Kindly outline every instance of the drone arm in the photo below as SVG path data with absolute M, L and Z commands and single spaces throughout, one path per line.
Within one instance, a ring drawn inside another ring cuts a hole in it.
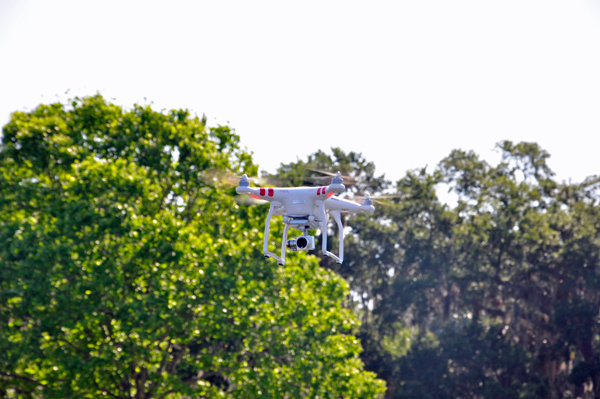
M 236 193 L 240 195 L 244 195 L 244 194 L 256 197 L 257 199 L 260 195 L 260 188 L 246 187 L 237 187 L 236 189 Z M 263 195 L 261 198 L 260 196 L 261 200 L 264 195 Z
M 271 219 L 275 211 L 276 205 L 273 201 L 270 205 L 269 213 L 268 213 L 266 221 L 264 237 L 263 252 L 264 256 L 267 258 L 271 257 L 277 260 L 280 265 L 284 265 L 284 260 L 272 253 L 268 251 L 269 236 L 270 224 Z

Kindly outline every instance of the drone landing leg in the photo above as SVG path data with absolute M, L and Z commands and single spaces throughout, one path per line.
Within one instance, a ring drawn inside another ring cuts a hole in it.
M 341 227 L 340 211 L 330 211 L 336 221 L 340 230 L 340 258 L 327 250 L 327 228 L 328 216 L 322 204 L 318 204 L 320 210 L 322 223 L 322 249 L 323 255 L 333 258 L 339 264 L 341 264 L 343 260 L 343 230 Z
M 272 217 L 275 209 L 273 203 L 271 203 L 268 215 L 266 221 L 264 237 L 263 253 L 266 258 L 272 257 L 277 260 L 278 264 L 283 265 L 285 261 L 278 256 L 268 251 L 268 250 L 270 223 Z
M 327 248 L 327 229 L 328 215 L 325 211 L 325 209 L 322 201 L 316 201 L 316 203 L 315 203 L 319 210 L 320 214 L 321 221 L 322 237 L 322 252 L 325 256 L 329 256 L 326 254 L 328 253 Z
M 285 224 L 283 235 L 281 253 L 281 261 L 280 265 L 281 265 L 285 264 L 285 260 L 286 248 L 287 238 L 289 229 L 289 225 L 287 224 Z
M 333 217 L 338 227 L 339 233 L 339 257 L 337 260 L 340 265 L 343 262 L 344 246 L 344 235 L 343 226 L 341 220 L 341 216 L 340 211 L 331 211 L 330 213 Z

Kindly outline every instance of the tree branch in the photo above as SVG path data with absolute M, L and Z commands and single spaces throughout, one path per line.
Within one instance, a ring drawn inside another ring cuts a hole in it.
M 12 374 L 4 372 L 0 372 L 0 376 L 3 376 L 9 378 L 18 379 L 26 381 L 40 386 L 45 386 L 41 382 L 35 379 L 29 377 Z

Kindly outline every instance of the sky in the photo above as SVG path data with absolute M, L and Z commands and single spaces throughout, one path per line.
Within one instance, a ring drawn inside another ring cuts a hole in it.
M 493 1 L 470 0 L 370 1 L 162 1 L 0 0 L 0 125 L 7 123 L 11 112 L 31 110 L 37 105 L 98 93 L 118 105 L 151 104 L 156 110 L 186 108 L 198 115 L 206 114 L 210 126 L 229 124 L 234 129 L 262 169 L 273 173 L 280 164 L 293 162 L 312 153 L 334 147 L 361 153 L 391 180 L 400 179 L 408 170 L 427 166 L 431 169 L 454 148 L 473 150 L 493 164 L 501 158 L 493 146 L 502 140 L 537 142 L 552 155 L 549 162 L 558 180 L 582 181 L 586 176 L 600 174 L 600 0 L 515 0 Z

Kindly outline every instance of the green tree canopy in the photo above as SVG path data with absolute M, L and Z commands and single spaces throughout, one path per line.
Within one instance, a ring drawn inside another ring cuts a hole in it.
M 537 398 L 600 397 L 600 177 L 591 177 L 577 184 L 557 182 L 547 164 L 549 154 L 534 143 L 514 143 L 506 141 L 498 144 L 503 160 L 497 165 L 490 165 L 471 151 L 455 150 L 432 171 L 425 169 L 410 171 L 396 183 L 392 193 L 395 197 L 376 204 L 376 214 L 350 216 L 344 266 L 338 267 L 323 259 L 322 266 L 339 271 L 350 283 L 363 322 L 360 335 L 366 351 L 361 355 L 367 367 L 387 381 L 386 398 Z M 456 196 L 456 204 L 442 204 L 437 196 L 438 190 L 449 187 Z M 283 171 L 301 169 L 305 162 L 282 166 Z M 321 164 L 333 163 L 345 155 L 336 153 Z M 309 157 L 309 162 L 324 155 L 318 153 Z
M 265 210 L 257 207 L 239 207 L 233 199 L 233 191 L 210 181 L 212 170 L 254 174 L 258 171 L 249 153 L 239 147 L 239 138 L 228 127 L 206 128 L 205 121 L 180 110 L 159 113 L 141 105 L 126 111 L 97 95 L 63 104 L 41 105 L 31 112 L 16 112 L 4 128 L 0 156 L 0 395 L 7 397 L 67 398 L 188 398 L 195 397 L 278 398 L 373 398 L 385 390 L 383 382 L 362 368 L 360 343 L 352 334 L 359 326 L 351 311 L 343 307 L 349 286 L 335 274 L 319 267 L 315 257 L 296 255 L 283 267 L 264 261 L 260 249 Z

